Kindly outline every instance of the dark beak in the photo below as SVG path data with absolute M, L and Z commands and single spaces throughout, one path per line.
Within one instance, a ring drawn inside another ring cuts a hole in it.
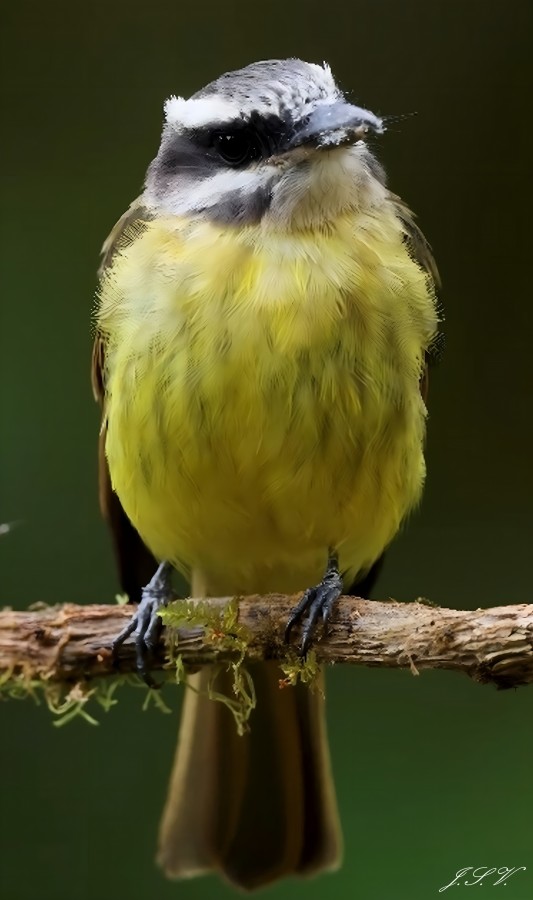
M 364 140 L 369 133 L 381 134 L 384 130 L 383 121 L 371 112 L 348 103 L 342 100 L 319 106 L 311 114 L 296 125 L 293 133 L 288 143 L 287 149 L 292 149 L 306 145 L 327 149 Z

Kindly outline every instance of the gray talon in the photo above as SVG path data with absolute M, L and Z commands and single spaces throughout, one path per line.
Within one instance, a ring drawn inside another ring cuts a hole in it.
M 132 619 L 114 640 L 112 646 L 113 653 L 116 654 L 121 645 L 134 633 L 135 641 L 137 671 L 149 687 L 157 687 L 150 674 L 149 667 L 150 659 L 157 645 L 163 626 L 159 611 L 163 607 L 172 599 L 171 575 L 172 567 L 168 562 L 162 562 L 151 579 L 142 592 L 142 598 Z
M 285 642 L 289 642 L 293 626 L 299 622 L 303 623 L 300 656 L 305 657 L 311 645 L 318 620 L 321 618 L 324 626 L 324 630 L 327 634 L 327 625 L 335 602 L 342 595 L 343 583 L 338 568 L 338 559 L 336 553 L 330 551 L 326 573 L 321 583 L 307 590 L 299 602 L 291 611 L 285 632 Z

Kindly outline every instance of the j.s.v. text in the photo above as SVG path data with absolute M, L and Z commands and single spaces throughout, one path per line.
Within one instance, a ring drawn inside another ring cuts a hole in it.
M 453 880 L 439 888 L 439 893 L 443 892 L 453 886 L 472 886 L 482 884 L 490 884 L 493 886 L 506 885 L 510 878 L 517 873 L 521 871 L 526 871 L 526 866 L 509 867 L 503 866 L 499 868 L 483 866 L 477 867 L 468 866 L 458 870 Z

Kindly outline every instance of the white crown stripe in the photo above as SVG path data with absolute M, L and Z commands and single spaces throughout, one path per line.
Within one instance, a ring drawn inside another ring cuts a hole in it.
M 213 96 L 194 99 L 172 96 L 165 103 L 165 114 L 167 123 L 172 126 L 187 128 L 198 128 L 214 122 L 222 122 L 238 118 L 240 114 L 239 108 L 221 97 Z
M 310 74 L 304 79 L 296 79 L 294 83 L 289 83 L 285 80 L 273 80 L 270 84 L 262 85 L 257 97 L 249 94 L 244 97 L 237 94 L 233 97 L 227 93 L 210 93 L 209 95 L 190 98 L 171 96 L 165 103 L 166 122 L 172 128 L 178 131 L 189 128 L 193 129 L 246 117 L 252 112 L 267 114 L 284 110 L 296 113 L 308 112 L 317 106 L 341 96 L 328 65 L 306 64 Z

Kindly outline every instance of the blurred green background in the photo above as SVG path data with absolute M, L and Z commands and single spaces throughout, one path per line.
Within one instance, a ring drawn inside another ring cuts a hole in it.
M 390 552 L 376 595 L 408 600 L 421 594 L 440 604 L 470 608 L 530 600 L 532 475 L 531 432 L 531 4 L 527 1 L 450 0 L 287 2 L 251 3 L 107 2 L 18 2 L 2 9 L 2 236 L 0 521 L 18 520 L 21 525 L 0 541 L 1 603 L 23 608 L 32 602 L 112 602 L 116 587 L 111 548 L 97 508 L 96 459 L 98 416 L 89 388 L 90 322 L 99 247 L 111 226 L 140 188 L 146 166 L 157 150 L 164 99 L 172 93 L 188 94 L 220 73 L 259 58 L 294 55 L 315 61 L 328 60 L 343 86 L 375 113 L 404 117 L 385 135 L 379 148 L 392 188 L 410 202 L 435 250 L 444 283 L 448 339 L 446 359 L 431 381 L 427 489 L 423 506 Z M 431 898 L 464 866 L 528 866 L 503 888 L 484 885 L 484 895 L 499 890 L 509 900 L 533 897 L 532 809 L 533 689 L 500 692 L 449 673 L 410 673 L 339 667 L 329 673 L 329 724 L 346 844 L 346 859 L 341 872 L 309 883 L 289 882 L 264 893 L 273 900 L 334 898 L 376 900 Z M 3 900 L 61 900 L 232 897 L 234 892 L 213 879 L 174 884 L 165 881 L 153 863 L 157 824 L 174 749 L 178 716 L 141 711 L 142 692 L 124 689 L 117 707 L 93 728 L 81 721 L 56 730 L 47 709 L 29 703 L 4 703 L 0 710 L 0 895 Z M 166 698 L 176 710 L 181 702 L 177 689 Z

